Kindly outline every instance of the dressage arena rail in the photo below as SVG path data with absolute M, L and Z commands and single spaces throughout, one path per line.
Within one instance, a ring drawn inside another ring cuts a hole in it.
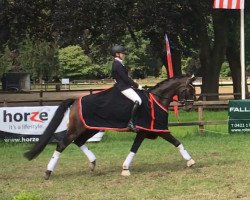
M 213 121 L 204 121 L 203 114 L 204 116 L 204 110 L 207 109 L 227 109 L 228 107 L 228 100 L 221 100 L 217 101 L 195 101 L 194 104 L 194 108 L 197 109 L 198 117 L 197 116 L 197 121 L 183 122 L 169 122 L 169 126 L 197 126 L 199 127 L 199 131 L 202 135 L 205 129 L 205 125 L 216 125 L 227 124 L 227 120 Z M 0 107 L 16 106 L 33 105 L 39 106 L 48 105 L 58 105 L 63 99 L 58 95 L 52 99 L 48 99 L 44 98 L 43 94 L 45 93 L 44 91 L 40 91 L 38 92 L 33 92 L 39 94 L 39 97 L 38 97 L 31 99 L 26 100 L 24 99 L 0 99 Z M 84 93 L 85 91 L 85 95 L 100 91 L 102 89 L 87 89 L 83 90 L 73 90 L 75 91 Z M 171 109 L 172 111 L 172 106 L 177 103 L 171 103 L 170 111 Z M 55 92 L 53 91 L 45 91 L 48 92 Z M 67 92 L 65 91 L 59 91 L 62 92 Z M 59 94 L 58 91 L 57 94 Z
M 194 102 L 194 107 L 196 107 L 198 112 L 198 119 L 197 121 L 187 122 L 169 122 L 169 126 L 199 126 L 199 133 L 204 133 L 205 129 L 205 125 L 216 125 L 227 124 L 228 122 L 228 120 L 218 120 L 208 121 L 204 121 L 203 115 L 204 113 L 204 109 L 227 109 L 229 101 L 227 100 L 221 100 L 219 101 L 198 101 Z

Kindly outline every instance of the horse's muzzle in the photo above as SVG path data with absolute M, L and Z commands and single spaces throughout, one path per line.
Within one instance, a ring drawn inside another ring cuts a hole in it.
M 192 108 L 193 106 L 194 100 L 182 100 L 184 101 L 180 101 L 181 105 L 182 105 L 182 109 L 185 111 L 189 112 Z

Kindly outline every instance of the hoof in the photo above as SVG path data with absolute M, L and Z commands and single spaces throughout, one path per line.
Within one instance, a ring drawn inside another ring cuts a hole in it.
M 94 161 L 89 163 L 89 167 L 91 171 L 94 171 L 95 169 L 96 164 L 96 160 L 94 160 Z
M 127 169 L 123 169 L 121 173 L 122 176 L 130 176 L 131 174 L 129 170 Z
M 53 171 L 47 170 L 44 175 L 44 179 L 47 180 L 49 179 L 52 172 Z
M 191 158 L 188 162 L 187 160 L 187 167 L 192 167 L 195 163 L 196 162 L 192 159 Z

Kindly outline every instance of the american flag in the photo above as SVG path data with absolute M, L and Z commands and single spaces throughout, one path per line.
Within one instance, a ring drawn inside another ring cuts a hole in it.
M 244 9 L 244 0 L 214 0 L 214 4 L 213 7 L 217 9 Z

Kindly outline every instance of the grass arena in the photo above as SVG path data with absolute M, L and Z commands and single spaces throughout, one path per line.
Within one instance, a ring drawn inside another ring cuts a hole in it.
M 24 141 L 15 142 L 1 141 L 0 150 L 0 199 L 6 200 L 21 197 L 28 199 L 120 199 L 168 199 L 172 200 L 213 199 L 250 199 L 250 134 L 228 134 L 227 125 L 209 125 L 203 135 L 199 134 L 197 126 L 183 127 L 170 127 L 172 134 L 182 142 L 197 163 L 189 169 L 185 162 L 174 146 L 159 138 L 155 140 L 145 140 L 135 157 L 131 167 L 131 176 L 127 177 L 121 176 L 122 164 L 128 153 L 135 137 L 133 132 L 124 132 L 106 131 L 100 143 L 87 143 L 88 148 L 96 155 L 97 159 L 96 167 L 94 171 L 89 170 L 89 161 L 75 145 L 70 145 L 61 156 L 59 163 L 52 176 L 49 180 L 44 180 L 43 175 L 49 160 L 55 148 L 56 144 L 49 144 L 37 158 L 29 162 L 23 157 L 23 153 L 33 145 Z M 212 119 L 225 120 L 228 114 L 226 110 L 206 111 L 204 118 L 208 120 Z M 179 117 L 181 121 L 187 121 L 198 118 L 195 110 L 189 112 L 180 111 Z M 169 121 L 176 121 L 174 113 L 170 112 Z

